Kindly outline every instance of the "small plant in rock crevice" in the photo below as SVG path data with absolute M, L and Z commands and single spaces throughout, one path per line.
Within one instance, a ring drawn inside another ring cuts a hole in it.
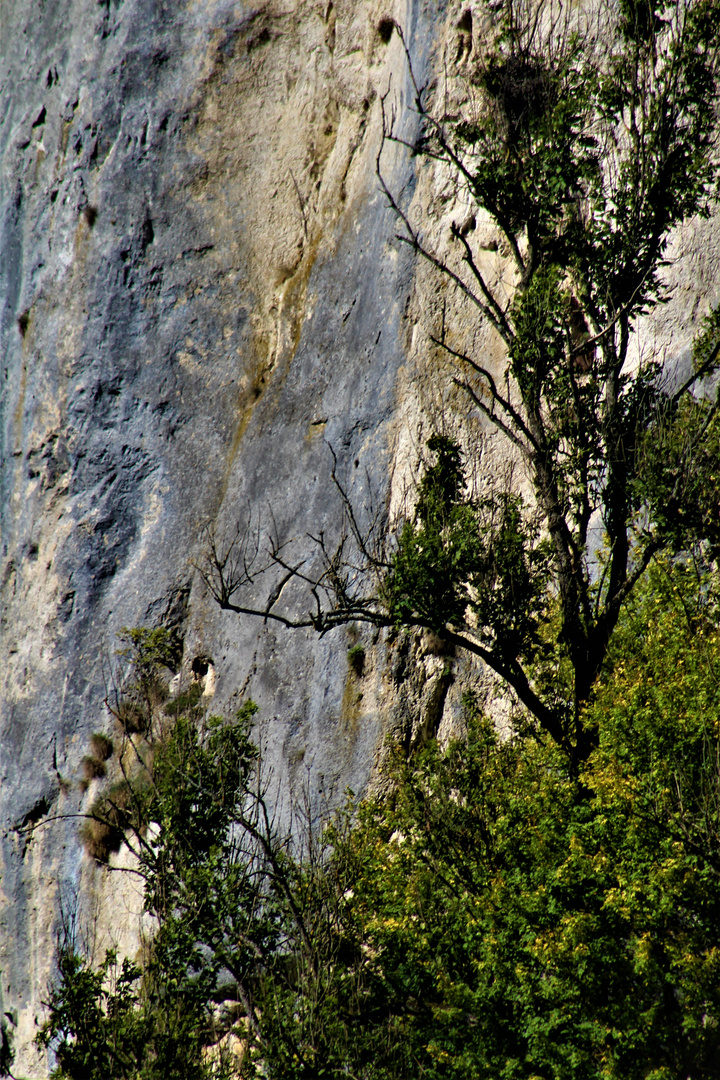
M 363 675 L 366 655 L 364 645 L 357 643 L 348 649 L 347 656 L 349 667 L 359 678 Z

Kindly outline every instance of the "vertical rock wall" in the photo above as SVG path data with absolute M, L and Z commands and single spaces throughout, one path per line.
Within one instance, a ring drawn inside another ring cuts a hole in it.
M 165 622 L 184 633 L 186 666 L 198 652 L 214 660 L 218 708 L 250 692 L 261 704 L 266 755 L 284 794 L 292 781 L 329 793 L 365 784 L 384 724 L 375 703 L 349 690 L 345 635 L 321 642 L 221 616 L 199 586 L 192 564 L 203 524 L 230 527 L 248 503 L 275 508 L 278 528 L 289 536 L 336 520 L 338 509 L 329 479 L 331 442 L 348 484 L 359 492 L 367 477 L 382 492 L 391 462 L 397 373 L 404 360 L 402 315 L 410 287 L 410 261 L 388 244 L 394 229 L 373 173 L 380 132 L 378 98 L 392 76 L 399 95 L 406 95 L 406 75 L 397 40 L 385 45 L 376 32 L 380 18 L 394 13 L 406 28 L 419 69 L 429 62 L 439 5 L 368 0 L 280 0 L 253 4 L 229 0 L 0 0 L 0 312 L 2 469 L 0 481 L 1 687 L 0 766 L 0 966 L 5 1005 L 18 1007 L 19 1074 L 46 1075 L 47 1066 L 30 1047 L 49 973 L 61 895 L 67 908 L 77 891 L 115 898 L 99 920 L 121 934 L 133 916 L 133 898 L 92 871 L 77 842 L 77 819 L 91 797 L 77 785 L 90 733 L 109 724 L 102 705 L 120 627 Z M 413 182 L 406 158 L 399 155 L 392 176 L 399 187 Z M 61 816 L 28 836 L 26 826 Z
M 379 96 L 388 90 L 410 137 L 413 123 L 406 65 L 396 34 L 384 43 L 376 27 L 391 15 L 403 26 L 420 80 L 442 71 L 457 95 L 481 20 L 466 18 L 475 2 L 409 0 L 0 0 L 0 917 L 0 976 L 5 1005 L 19 1007 L 17 1075 L 44 1076 L 48 1066 L 31 1048 L 63 904 L 95 915 L 99 946 L 133 937 L 139 901 L 127 879 L 95 869 L 80 849 L 76 820 L 94 794 L 78 784 L 90 734 L 109 725 L 103 702 L 121 627 L 165 623 L 184 636 L 184 672 L 196 657 L 212 660 L 216 708 L 231 707 L 248 693 L 261 705 L 260 734 L 281 805 L 305 787 L 316 804 L 367 784 L 384 732 L 399 725 L 409 742 L 451 717 L 462 680 L 449 693 L 448 663 L 436 641 L 361 637 L 367 651 L 362 680 L 347 665 L 346 650 L 358 637 L 345 629 L 321 640 L 220 613 L 192 569 L 208 521 L 223 535 L 252 507 L 286 539 L 336 527 L 340 509 L 330 478 L 332 445 L 341 477 L 359 507 L 399 491 L 430 427 L 453 412 L 451 388 L 433 361 L 427 334 L 453 299 L 392 240 L 395 229 L 374 175 L 380 136 Z M 692 223 L 675 241 L 675 301 L 646 330 L 644 341 L 681 360 L 700 316 L 719 295 L 716 226 Z M 425 165 L 417 177 L 405 151 L 386 147 L 384 173 L 442 246 L 458 209 L 454 193 Z

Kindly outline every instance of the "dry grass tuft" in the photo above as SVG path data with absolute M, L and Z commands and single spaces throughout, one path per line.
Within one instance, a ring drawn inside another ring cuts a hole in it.
M 96 732 L 91 735 L 90 744 L 92 756 L 99 761 L 107 761 L 112 756 L 114 748 L 112 741 L 108 736 L 100 732 Z
M 82 760 L 82 768 L 83 780 L 88 783 L 95 779 L 102 778 L 106 776 L 106 768 L 104 762 L 94 756 L 86 755 Z
M 130 810 L 132 802 L 132 793 L 127 782 L 123 781 L 112 787 L 106 796 L 96 801 L 91 808 L 89 816 L 81 830 L 81 837 L 86 853 L 100 863 L 107 864 L 110 854 L 118 851 L 123 843 L 125 831 L 130 825 Z

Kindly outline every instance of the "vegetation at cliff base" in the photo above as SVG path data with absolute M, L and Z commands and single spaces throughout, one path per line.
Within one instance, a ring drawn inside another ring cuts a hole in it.
M 139 865 L 156 928 L 136 961 L 84 956 L 72 940 L 63 941 L 40 1043 L 55 1051 L 57 1080 L 175 1077 L 352 1077 L 373 1080 L 425 1077 L 579 1080 L 692 1080 L 715 1076 L 720 1046 L 720 653 L 716 573 L 700 563 L 655 562 L 621 620 L 587 719 L 601 735 L 578 776 L 557 744 L 531 731 L 502 739 L 470 698 L 466 703 L 467 732 L 444 747 L 433 741 L 408 759 L 398 751 L 389 768 L 389 795 L 350 805 L 319 834 L 311 829 L 294 846 L 274 828 L 265 808 L 257 754 L 246 735 L 251 705 L 230 721 L 181 714 L 157 748 L 144 813 L 151 828 L 127 820 L 130 842 L 146 831 Z
M 397 763 L 397 788 L 389 800 L 364 806 L 352 841 L 360 866 L 351 906 L 370 948 L 406 1058 L 405 1071 L 382 1074 L 468 1077 L 698 1077 L 715 1075 L 720 1045 L 718 1024 L 720 944 L 720 731 L 717 614 L 691 568 L 655 567 L 619 628 L 606 671 L 586 720 L 599 725 L 600 740 L 577 779 L 551 741 L 524 736 L 500 741 L 490 723 L 470 712 L 467 738 L 443 748 L 433 743 L 413 761 Z

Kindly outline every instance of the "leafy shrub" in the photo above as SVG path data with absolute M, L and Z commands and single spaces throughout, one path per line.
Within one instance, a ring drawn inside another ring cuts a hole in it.
M 416 1077 L 503 1080 L 703 1080 L 714 1076 L 720 1047 L 720 731 L 720 608 L 713 569 L 667 562 L 654 565 L 622 618 L 587 717 L 601 737 L 578 775 L 561 748 L 528 732 L 503 741 L 470 697 L 466 701 L 467 735 L 443 748 L 433 741 L 407 759 L 398 747 L 389 767 L 389 795 L 346 807 L 322 837 L 310 831 L 296 848 L 270 824 L 249 729 L 255 707 L 250 703 L 232 720 L 182 713 L 157 745 L 146 791 L 117 788 L 97 809 L 90 840 L 100 854 L 128 830 L 131 839 L 154 822 L 153 843 L 136 844 L 147 909 L 158 925 L 141 967 L 123 975 L 112 957 L 98 970 L 77 954 L 64 958 L 40 1040 L 56 1048 L 62 1078 L 262 1077 L 300 1080 L 308 1076 L 388 1080 Z

